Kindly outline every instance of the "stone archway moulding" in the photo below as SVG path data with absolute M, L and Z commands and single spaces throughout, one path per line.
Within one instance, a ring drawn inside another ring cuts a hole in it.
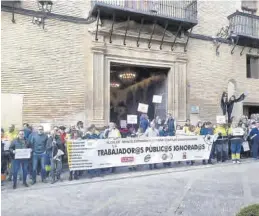
M 181 54 L 177 55 L 171 53 L 167 56 L 165 52 L 150 51 L 146 52 L 137 48 L 129 49 L 124 47 L 104 46 L 100 49 L 100 46 L 92 48 L 93 54 L 93 97 L 92 118 L 90 121 L 95 124 L 101 126 L 107 125 L 109 121 L 110 115 L 110 64 L 113 62 L 144 66 L 168 68 L 169 70 L 167 82 L 168 82 L 168 97 L 167 99 L 168 103 L 167 110 L 179 121 L 185 121 L 187 114 L 187 92 L 186 88 L 187 78 L 187 58 Z

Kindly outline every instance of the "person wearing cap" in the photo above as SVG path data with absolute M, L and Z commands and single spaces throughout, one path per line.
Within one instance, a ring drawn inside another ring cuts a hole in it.
M 256 160 L 258 159 L 259 143 L 259 121 L 256 121 L 255 127 L 252 129 L 249 135 L 250 139 L 252 142 L 252 157 Z

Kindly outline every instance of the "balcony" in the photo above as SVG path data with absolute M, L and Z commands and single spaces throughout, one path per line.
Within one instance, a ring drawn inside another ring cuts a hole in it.
M 230 32 L 238 37 L 238 45 L 243 46 L 245 46 L 255 48 L 259 48 L 259 16 L 258 16 L 237 11 L 228 17 L 229 20 Z
M 93 16 L 97 16 L 99 9 L 100 13 L 100 18 L 105 19 L 113 19 L 113 16 L 115 13 L 116 21 L 125 21 L 129 18 L 139 23 L 140 23 L 143 18 L 145 24 L 154 23 L 155 20 L 159 25 L 164 26 L 168 23 L 168 31 L 176 31 L 181 24 L 181 29 L 186 30 L 190 29 L 197 24 L 197 0 L 176 1 L 168 0 L 154 0 L 156 1 L 148 0 L 92 0 L 92 9 L 90 13 Z

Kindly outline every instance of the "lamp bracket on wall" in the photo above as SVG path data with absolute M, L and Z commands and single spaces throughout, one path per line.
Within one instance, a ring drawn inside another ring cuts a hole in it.
M 164 29 L 162 38 L 160 46 L 160 50 L 162 50 L 162 46 L 164 41 L 165 32 L 166 32 L 168 25 L 168 21 L 167 21 Z
M 243 54 L 243 52 L 246 46 L 243 46 L 242 51 L 241 49 L 240 56 L 244 55 Z
M 226 40 L 229 36 L 229 32 L 230 26 L 226 26 L 222 27 L 216 35 L 216 36 L 213 37 L 213 42 L 216 46 L 216 54 L 218 57 L 219 53 L 219 49 L 222 43 L 221 41 L 225 39 Z M 229 41 L 230 46 L 231 45 L 231 41 Z
M 157 21 L 156 19 L 154 22 L 152 31 L 150 37 L 148 45 L 149 50 L 151 48 L 151 44 L 154 32 L 156 27 Z
M 129 26 L 130 16 L 128 16 L 127 19 L 127 26 L 126 27 L 124 36 L 124 40 L 123 44 L 126 45 L 126 39 Z
M 115 20 L 115 13 L 113 13 L 113 20 L 110 32 L 110 38 L 109 42 L 112 43 L 112 37 L 113 31 Z
M 234 50 L 237 45 L 239 40 L 239 37 L 237 36 L 234 38 L 231 39 L 233 44 L 233 47 L 231 51 L 231 54 L 233 54 L 234 53 Z M 235 41 L 235 40 L 237 40 Z M 236 39 L 235 39 L 236 38 Z
M 188 51 L 187 50 L 187 47 L 191 33 L 192 33 L 193 28 L 192 27 L 189 33 L 188 31 L 188 35 L 187 40 L 184 47 L 184 52 Z
M 139 47 L 139 41 L 141 32 L 144 22 L 144 18 L 141 18 L 141 24 L 139 30 L 137 41 L 137 47 Z
M 96 28 L 95 37 L 95 41 L 98 41 L 98 32 L 100 17 L 100 9 L 98 9 L 97 12 L 97 17 Z
M 181 30 L 182 24 L 180 24 L 176 33 L 173 43 L 171 47 L 171 51 L 175 50 L 174 49 L 174 46 L 176 42 L 176 40 Z

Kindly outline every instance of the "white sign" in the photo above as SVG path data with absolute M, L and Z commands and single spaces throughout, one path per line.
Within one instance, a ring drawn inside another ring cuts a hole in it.
M 4 146 L 4 151 L 8 151 L 11 144 L 12 143 L 8 140 L 3 140 Z
M 138 120 L 137 115 L 127 115 L 127 124 L 137 124 Z
M 153 95 L 153 99 L 152 102 L 155 103 L 162 103 L 162 96 L 158 95 Z
M 89 140 L 69 141 L 67 147 L 69 167 L 70 171 L 77 170 L 83 170 L 110 167 L 131 166 L 133 165 L 148 164 L 170 162 L 180 161 L 199 160 L 208 159 L 211 151 L 213 137 L 209 139 L 203 136 L 177 136 L 173 137 L 165 137 L 143 138 L 129 138 L 109 139 Z
M 120 120 L 120 127 L 123 128 L 127 128 L 127 121 L 125 120 Z
M 220 124 L 225 124 L 226 122 L 226 117 L 224 116 L 217 116 L 216 119 L 217 123 Z
M 139 103 L 138 108 L 137 112 L 138 111 L 143 113 L 147 113 L 148 111 L 148 105 L 147 104 Z
M 27 149 L 16 149 L 15 152 L 15 159 L 29 159 L 31 156 L 31 151 L 33 151 L 29 148 Z
M 244 131 L 243 128 L 235 128 L 232 130 L 233 136 L 243 136 L 244 135 Z
M 47 123 L 43 123 L 41 124 L 44 130 L 44 132 L 50 132 L 51 130 L 51 124 Z
M 245 152 L 250 150 L 249 143 L 246 141 L 242 143 L 243 148 Z

